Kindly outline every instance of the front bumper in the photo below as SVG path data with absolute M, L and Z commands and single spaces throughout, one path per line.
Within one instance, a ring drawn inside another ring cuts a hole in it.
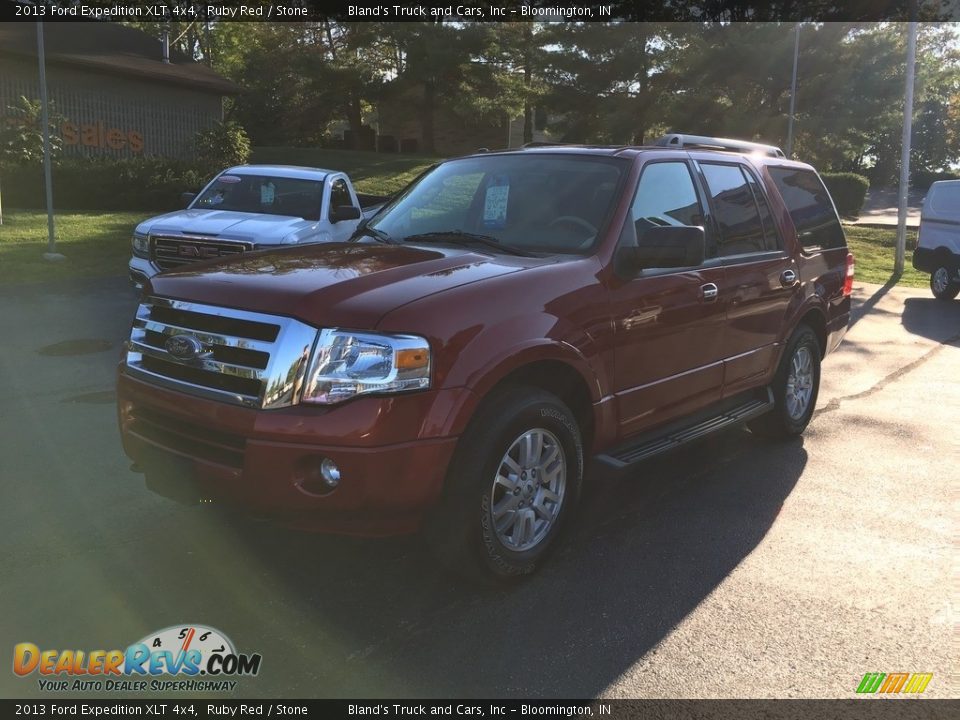
M 425 512 L 438 501 L 448 466 L 456 444 L 457 437 L 429 437 L 436 409 L 458 404 L 456 395 L 467 390 L 430 391 L 403 396 L 362 398 L 330 408 L 300 406 L 278 410 L 250 410 L 162 389 L 121 374 L 118 379 L 118 408 L 123 450 L 146 475 L 148 486 L 165 494 L 156 461 L 158 455 L 176 461 L 182 481 L 192 489 L 194 500 L 233 505 L 297 528 L 335 533 L 376 536 L 406 533 L 417 530 Z M 340 485 L 330 491 L 318 475 L 322 458 L 332 459 L 341 471 Z

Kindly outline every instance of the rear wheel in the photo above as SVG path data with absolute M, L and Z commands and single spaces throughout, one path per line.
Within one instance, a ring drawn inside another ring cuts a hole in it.
M 426 534 L 433 550 L 448 567 L 476 578 L 508 579 L 530 574 L 554 546 L 579 497 L 583 472 L 583 453 L 579 428 L 571 411 L 554 395 L 535 388 L 516 386 L 501 390 L 486 403 L 464 433 L 449 472 L 443 500 L 427 524 Z
M 747 423 L 754 434 L 775 438 L 786 438 L 801 434 L 809 423 L 815 408 L 819 389 L 821 348 L 816 335 L 808 325 L 800 325 L 790 338 L 771 386 L 775 404 L 770 412 Z
M 956 271 L 944 264 L 938 267 L 932 272 L 930 280 L 930 288 L 935 298 L 945 301 L 953 300 L 960 292 L 960 283 L 955 278 Z

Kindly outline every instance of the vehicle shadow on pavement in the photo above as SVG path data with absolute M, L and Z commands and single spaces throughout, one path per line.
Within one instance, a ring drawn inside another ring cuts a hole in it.
M 337 635 L 337 647 L 313 645 L 314 679 L 306 694 L 320 696 L 584 697 L 597 695 L 638 663 L 761 543 L 802 473 L 808 458 L 801 439 L 784 443 L 767 442 L 737 428 L 642 465 L 618 479 L 591 468 L 581 508 L 565 542 L 537 575 L 513 586 L 492 590 L 470 585 L 437 568 L 419 538 L 384 541 L 362 541 L 297 533 L 266 524 L 251 524 L 237 534 L 246 546 L 236 551 L 252 554 L 270 574 L 279 597 L 296 597 L 309 608 L 315 627 L 301 627 L 299 641 L 311 645 L 311 633 Z M 255 693 L 282 691 L 290 677 L 258 677 Z
M 863 302 L 857 303 L 851 308 L 850 319 L 848 330 L 852 327 L 868 313 L 872 311 L 884 296 L 893 288 L 898 284 L 899 277 L 894 275 L 889 278 L 887 282 Z
M 902 317 L 902 324 L 905 329 L 912 334 L 938 341 L 943 342 L 955 337 L 960 333 L 960 300 L 946 302 L 930 297 L 928 298 L 909 298 L 905 301 Z

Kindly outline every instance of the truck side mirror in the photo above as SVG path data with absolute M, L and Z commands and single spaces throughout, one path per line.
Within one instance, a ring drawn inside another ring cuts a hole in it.
M 648 228 L 638 240 L 638 247 L 630 248 L 633 252 L 632 264 L 636 269 L 657 268 L 693 267 L 703 264 L 705 256 L 705 234 L 703 228 L 687 226 L 663 226 Z
M 358 207 L 350 205 L 345 205 L 332 208 L 330 214 L 330 223 L 336 223 L 342 221 L 356 220 L 361 218 L 361 211 Z
M 180 195 L 181 204 L 185 207 L 189 207 L 189 206 L 197 196 L 197 193 L 185 192 Z

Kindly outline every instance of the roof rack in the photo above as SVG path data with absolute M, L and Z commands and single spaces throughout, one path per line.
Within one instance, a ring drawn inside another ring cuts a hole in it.
M 757 153 L 782 158 L 786 156 L 779 147 L 758 143 L 733 139 L 675 133 L 670 133 L 656 140 L 653 144 L 657 146 L 684 148 L 693 148 L 740 152 Z

